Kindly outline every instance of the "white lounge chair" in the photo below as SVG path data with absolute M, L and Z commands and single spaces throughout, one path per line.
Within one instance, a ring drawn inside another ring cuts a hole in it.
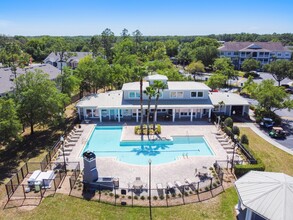
M 184 186 L 180 181 L 175 181 L 175 186 L 176 184 L 177 188 L 180 188 Z
M 195 184 L 195 182 L 188 178 L 186 178 L 185 181 L 185 183 L 189 184 L 187 185 L 191 185 Z
M 170 189 L 174 189 L 175 187 L 175 185 L 173 183 L 169 182 L 167 184 L 167 188 Z
M 65 147 L 64 150 L 66 153 L 67 151 L 70 152 L 74 149 L 71 147 Z
M 156 185 L 158 190 L 163 190 L 163 185 L 160 183 L 159 183 Z

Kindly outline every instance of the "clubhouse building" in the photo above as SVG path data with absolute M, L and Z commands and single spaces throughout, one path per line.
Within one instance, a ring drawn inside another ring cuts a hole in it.
M 166 76 L 156 74 L 144 78 L 143 85 L 143 91 L 147 87 L 153 84 L 155 80 L 162 81 L 166 84 L 166 88 L 162 91 L 158 102 L 157 113 L 153 115 L 155 104 L 155 96 L 151 101 L 151 116 L 155 118 L 156 121 L 165 120 L 169 120 L 174 122 L 177 120 L 188 120 L 192 121 L 196 119 L 210 118 L 212 111 L 224 114 L 229 116 L 234 115 L 247 116 L 249 109 L 249 103 L 243 98 L 237 94 L 231 93 L 210 92 L 211 89 L 203 83 L 191 81 L 169 81 Z M 101 122 L 108 121 L 134 121 L 139 122 L 141 114 L 140 109 L 140 82 L 132 82 L 123 84 L 122 90 L 111 91 L 103 93 L 89 95 L 80 100 L 76 105 L 80 119 L 95 119 Z M 148 100 L 147 95 L 143 94 L 143 115 L 146 115 Z

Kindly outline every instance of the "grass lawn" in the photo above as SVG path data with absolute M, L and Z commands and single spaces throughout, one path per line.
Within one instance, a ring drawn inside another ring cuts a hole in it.
M 265 165 L 265 171 L 281 172 L 285 173 L 289 175 L 293 176 L 293 156 L 279 149 L 263 139 L 256 134 L 249 128 L 240 128 L 240 131 L 241 135 L 245 133 L 248 137 L 249 141 L 249 148 L 262 160 Z
M 149 208 L 115 207 L 111 205 L 90 201 L 92 202 L 81 199 L 58 194 L 54 197 L 46 198 L 38 207 L 31 211 L 26 212 L 15 209 L 5 210 L 3 214 L 1 209 L 0 212 L 1 216 L 5 219 L 51 219 L 116 219 L 123 220 L 149 219 Z M 153 219 L 159 220 L 172 219 L 176 220 L 181 219 L 225 219 L 229 220 L 235 218 L 234 207 L 237 203 L 237 195 L 234 188 L 229 188 L 226 192 L 210 200 L 204 202 L 169 208 L 152 208 Z

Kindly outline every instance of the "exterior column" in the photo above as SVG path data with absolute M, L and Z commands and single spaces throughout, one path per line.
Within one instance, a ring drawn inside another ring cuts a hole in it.
M 154 115 L 155 122 L 157 122 L 157 110 Z
M 193 119 L 193 109 L 191 109 L 190 112 L 190 120 L 192 123 Z
M 200 109 L 200 118 L 202 118 L 203 114 L 203 109 Z
M 179 119 L 181 119 L 181 109 L 179 109 Z
M 173 109 L 172 112 L 172 121 L 175 122 L 175 109 Z
M 209 109 L 208 119 L 209 118 L 211 118 L 211 109 Z
M 86 108 L 83 108 L 83 114 L 84 112 L 83 116 L 84 114 L 84 119 L 87 117 L 86 112 Z
M 242 111 L 242 116 L 244 116 L 245 112 L 246 106 L 243 106 Z
M 118 122 L 120 122 L 120 109 L 117 109 L 118 113 Z
M 251 209 L 247 208 L 246 209 L 246 213 L 245 220 L 251 220 L 252 214 L 252 213 Z
M 93 110 L 92 108 L 91 111 L 91 116 L 94 117 Z
M 138 122 L 138 109 L 136 109 L 136 122 Z
M 102 122 L 102 111 L 103 110 L 99 109 L 99 114 L 100 122 Z
M 237 208 L 239 210 L 241 210 L 241 200 L 239 198 Z
M 81 120 L 80 109 L 79 107 L 78 109 L 78 113 L 80 121 Z
M 111 119 L 110 108 L 108 111 L 108 117 L 110 121 Z

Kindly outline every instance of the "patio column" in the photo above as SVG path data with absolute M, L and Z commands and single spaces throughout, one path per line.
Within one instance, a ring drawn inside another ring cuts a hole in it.
M 181 109 L 179 109 L 179 119 L 181 119 Z
M 154 116 L 155 122 L 157 122 L 157 110 Z
M 211 109 L 209 109 L 208 119 L 209 118 L 211 118 Z
M 109 108 L 108 113 L 108 117 L 110 121 L 111 119 L 111 114 L 109 113 L 111 113 Z
M 202 118 L 203 114 L 203 109 L 200 109 L 200 118 Z
M 175 109 L 173 109 L 172 112 L 172 121 L 175 122 Z
M 239 210 L 241 210 L 241 200 L 239 198 L 237 208 Z
M 101 123 L 102 121 L 102 112 L 100 108 L 99 110 L 99 117 Z
M 83 114 L 84 112 L 83 116 L 84 114 L 84 119 L 87 117 L 86 112 L 86 108 L 83 108 Z
M 246 213 L 245 220 L 251 220 L 252 214 L 252 213 L 251 209 L 247 208 L 246 209 Z
M 138 122 L 138 109 L 136 109 L 136 122 Z
M 81 120 L 80 109 L 79 107 L 78 109 L 78 113 L 80 121 Z
M 91 111 L 91 117 L 94 117 L 93 110 L 92 108 Z
M 242 109 L 242 116 L 244 116 L 245 112 L 245 110 L 246 106 L 243 106 Z
M 118 116 L 118 122 L 120 122 L 120 109 L 117 109 L 118 113 L 117 112 Z
M 191 109 L 190 112 L 190 120 L 192 123 L 193 119 L 193 109 Z

